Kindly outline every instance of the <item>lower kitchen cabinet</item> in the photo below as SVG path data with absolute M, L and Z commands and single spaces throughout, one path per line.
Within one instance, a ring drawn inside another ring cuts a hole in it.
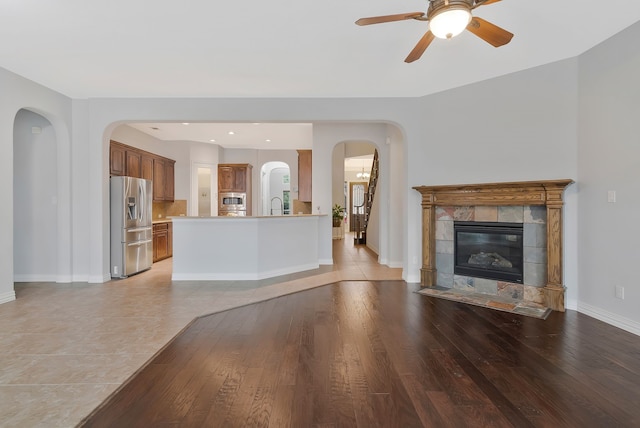
M 172 225 L 169 221 L 165 223 L 157 223 L 153 225 L 153 263 L 167 258 L 172 257 Z

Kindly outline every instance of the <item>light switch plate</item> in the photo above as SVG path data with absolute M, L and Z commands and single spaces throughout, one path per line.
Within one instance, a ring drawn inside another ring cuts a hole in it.
M 615 203 L 616 201 L 616 191 L 614 190 L 609 190 L 607 196 L 607 201 L 610 203 Z

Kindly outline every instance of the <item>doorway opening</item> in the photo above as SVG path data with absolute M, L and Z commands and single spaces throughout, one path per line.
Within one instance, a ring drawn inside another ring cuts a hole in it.
M 291 204 L 290 193 L 291 189 L 290 178 L 290 167 L 284 162 L 275 161 L 266 163 L 262 166 L 260 178 L 261 176 L 262 215 L 267 216 L 279 216 L 291 214 Z
M 203 163 L 193 163 L 191 170 L 191 189 L 192 195 L 191 199 L 192 203 L 189 211 L 191 216 L 206 217 L 217 215 L 218 210 L 217 191 L 217 166 L 213 164 Z
M 29 110 L 21 109 L 16 115 L 14 123 L 14 146 L 13 167 L 14 171 L 13 194 L 13 226 L 14 282 L 43 281 L 57 281 L 58 273 L 58 259 L 54 255 L 58 254 L 58 165 L 56 161 L 58 154 L 56 133 L 51 122 L 42 116 Z

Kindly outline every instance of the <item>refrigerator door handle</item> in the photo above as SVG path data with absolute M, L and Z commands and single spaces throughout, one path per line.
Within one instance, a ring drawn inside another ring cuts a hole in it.
M 126 229 L 126 231 L 131 232 L 138 232 L 147 231 L 152 229 L 152 227 L 148 226 L 144 227 L 142 227 L 130 229 Z
M 138 220 L 142 221 L 144 219 L 145 215 L 145 209 L 144 205 L 146 205 L 141 201 L 146 201 L 146 196 L 144 193 L 144 182 L 142 181 L 138 181 L 138 193 L 140 197 L 139 199 L 141 203 L 140 204 L 139 216 Z
M 140 241 L 126 244 L 130 247 L 133 246 L 138 246 L 150 243 L 153 241 L 151 240 L 144 240 L 146 241 Z

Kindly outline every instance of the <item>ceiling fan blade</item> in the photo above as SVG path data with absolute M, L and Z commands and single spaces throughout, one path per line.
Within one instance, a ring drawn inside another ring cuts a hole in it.
M 489 43 L 495 47 L 498 47 L 506 44 L 510 42 L 513 36 L 513 34 L 489 22 L 477 17 L 473 17 L 471 21 L 466 28 L 469 31 L 478 37 Z
M 418 60 L 429 46 L 435 37 L 431 32 L 432 31 L 427 31 L 423 37 L 419 41 L 414 48 L 410 53 L 405 60 L 406 63 L 410 63 Z
M 489 5 L 500 1 L 502 0 L 477 0 L 473 7 L 474 9 L 477 7 L 485 5 Z
M 426 14 L 422 12 L 412 12 L 408 13 L 381 16 L 365 18 L 358 19 L 355 23 L 360 26 L 367 25 L 389 22 L 420 18 Z

